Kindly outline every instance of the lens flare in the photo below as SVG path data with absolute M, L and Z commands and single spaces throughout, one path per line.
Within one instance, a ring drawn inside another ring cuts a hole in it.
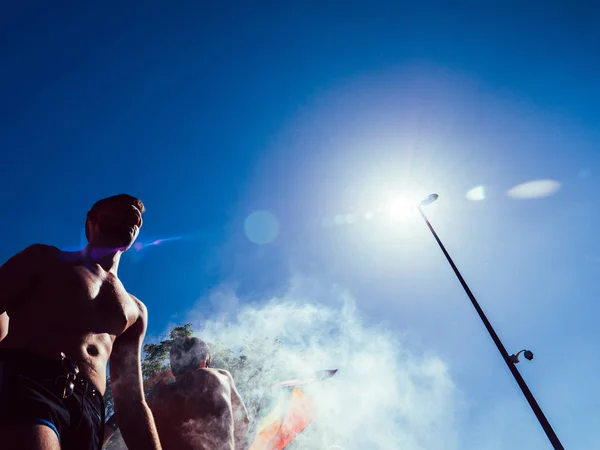
M 255 211 L 247 217 L 244 223 L 244 230 L 247 237 L 253 243 L 261 245 L 270 243 L 276 238 L 279 233 L 279 223 L 276 217 L 271 212 L 262 210 L 264 211 Z
M 482 201 L 486 198 L 484 186 L 476 186 L 468 191 L 466 194 L 466 198 L 471 201 Z
M 549 179 L 541 179 L 520 184 L 511 188 L 507 192 L 507 196 L 516 199 L 540 199 L 554 194 L 561 188 L 561 184 L 557 181 Z

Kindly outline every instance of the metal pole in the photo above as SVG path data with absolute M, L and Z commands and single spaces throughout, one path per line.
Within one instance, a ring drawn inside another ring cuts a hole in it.
M 485 326 L 505 362 L 516 381 L 552 445 L 555 450 L 564 450 L 564 448 L 537 402 L 514 363 L 510 359 L 509 355 L 485 314 L 447 251 L 438 236 L 434 229 L 422 210 L 421 205 L 418 205 L 418 209 L 421 215 L 460 282 L 471 302 Z

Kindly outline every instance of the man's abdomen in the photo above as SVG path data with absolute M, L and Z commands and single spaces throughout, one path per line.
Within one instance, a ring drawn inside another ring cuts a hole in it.
M 78 376 L 86 379 L 95 385 L 101 394 L 104 394 L 106 387 L 106 367 L 111 347 L 110 337 L 106 335 L 81 334 L 67 330 L 48 329 L 44 327 L 28 327 L 24 330 L 19 327 L 20 323 L 12 321 L 10 330 L 5 339 L 0 342 L 0 348 L 9 349 L 19 349 L 53 360 L 61 361 L 61 352 L 78 364 L 79 372 Z M 95 354 L 89 354 L 93 347 Z

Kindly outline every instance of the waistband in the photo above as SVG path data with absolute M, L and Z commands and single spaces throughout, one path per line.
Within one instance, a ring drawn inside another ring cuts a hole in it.
M 60 377 L 66 375 L 66 369 L 60 355 L 55 358 L 39 355 L 27 350 L 21 349 L 12 349 L 0 348 L 0 372 L 2 367 L 9 367 L 13 371 L 25 374 L 37 379 Z M 75 390 L 81 393 L 89 393 L 93 392 L 97 395 L 101 395 L 97 387 L 92 382 L 82 375 L 78 374 L 73 382 L 75 386 Z

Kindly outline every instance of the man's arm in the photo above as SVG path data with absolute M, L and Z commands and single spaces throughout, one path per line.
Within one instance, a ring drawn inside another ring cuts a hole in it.
M 224 370 L 220 371 L 228 376 L 230 382 L 231 392 L 231 400 L 234 422 L 234 431 L 235 449 L 245 450 L 248 446 L 248 438 L 249 418 L 247 410 L 243 401 L 237 389 L 233 378 L 229 372 Z
M 9 327 L 9 317 L 6 312 L 2 314 L 0 314 L 0 341 L 1 341 L 7 336 Z
M 137 321 L 132 325 L 120 336 L 115 339 L 110 360 L 110 366 L 111 386 L 113 394 L 115 414 L 119 417 L 119 427 L 127 447 L 131 450 L 160 450 L 161 446 L 153 417 L 144 397 L 141 367 L 141 352 L 143 340 L 146 332 L 147 320 L 147 310 L 143 304 L 134 298 L 140 309 L 140 315 Z
M 42 265 L 42 258 L 51 247 L 41 244 L 35 244 L 29 246 L 6 261 L 0 268 L 0 315 L 6 312 L 14 301 L 20 297 L 30 287 L 33 280 L 39 272 L 39 269 Z M 6 325 L 8 327 L 8 316 L 5 317 Z

